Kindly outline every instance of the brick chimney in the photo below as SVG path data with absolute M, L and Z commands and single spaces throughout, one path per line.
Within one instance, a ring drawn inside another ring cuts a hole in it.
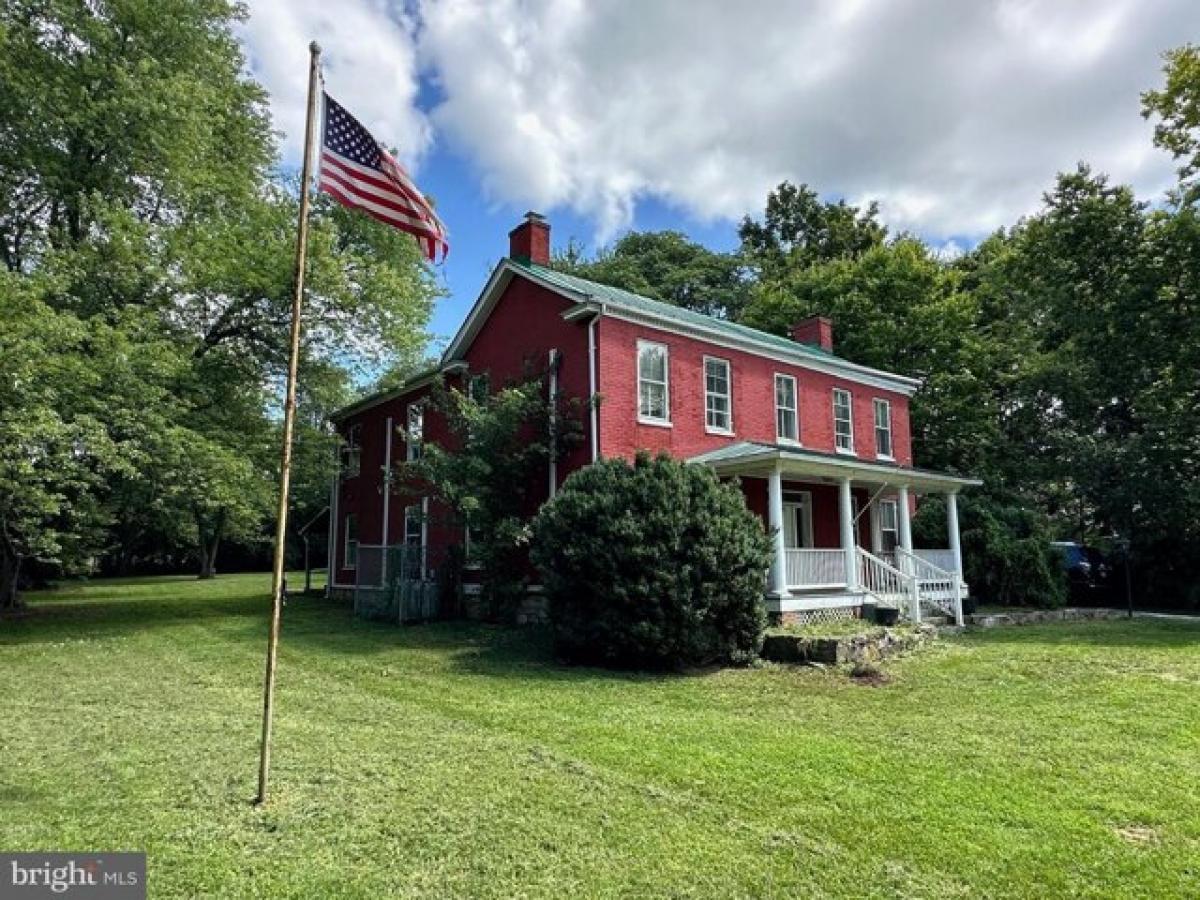
M 548 266 L 550 262 L 550 226 L 543 215 L 531 211 L 526 213 L 524 221 L 509 233 L 510 241 L 509 256 L 516 261 Z
M 818 347 L 827 352 L 832 352 L 833 346 L 833 324 L 830 318 L 823 316 L 812 316 L 794 323 L 791 329 L 791 337 L 795 342 Z

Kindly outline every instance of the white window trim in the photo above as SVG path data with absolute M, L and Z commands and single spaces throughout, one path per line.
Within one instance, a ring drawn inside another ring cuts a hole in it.
M 702 358 L 702 384 L 704 400 L 704 421 L 706 433 L 724 436 L 731 436 L 735 434 L 733 422 L 732 366 L 729 359 L 706 355 Z M 725 372 L 727 411 L 728 427 L 724 429 L 708 424 L 708 400 L 709 394 L 707 378 L 707 368 L 710 361 L 725 365 Z
M 775 371 L 772 383 L 777 442 L 791 446 L 802 446 L 800 435 L 800 417 L 799 412 L 800 404 L 798 380 L 795 375 Z M 795 428 L 795 437 L 786 437 L 779 433 L 779 410 L 784 408 L 779 405 L 778 400 L 778 379 L 786 379 L 792 382 L 792 397 L 794 405 L 792 409 Z
M 637 345 L 635 393 L 635 399 L 637 415 L 637 421 L 642 424 L 668 428 L 672 427 L 671 416 L 670 375 L 670 353 L 668 345 L 661 342 L 639 339 Z M 664 388 L 664 418 L 657 418 L 643 415 L 641 411 L 641 393 L 642 371 L 641 367 L 642 351 L 647 348 L 658 348 L 662 350 L 664 355 L 664 379 L 662 383 Z
M 354 562 L 352 563 L 350 557 L 349 548 L 351 543 L 349 521 L 353 518 L 357 527 L 357 517 L 356 513 L 346 513 L 343 519 L 343 551 L 342 570 L 355 571 L 357 567 L 357 551 L 360 541 L 356 537 L 353 542 L 356 549 Z
M 831 410 L 833 418 L 834 448 L 837 453 L 848 455 L 856 455 L 855 444 L 855 438 L 853 400 L 853 393 L 847 389 L 834 387 L 832 391 L 831 402 Z M 846 421 L 849 425 L 849 448 L 844 448 L 838 445 L 838 427 L 837 402 L 838 394 L 844 394 L 847 399 L 848 416 Z
M 888 461 L 895 461 L 894 430 L 892 426 L 891 402 L 885 398 L 875 397 L 872 404 L 873 426 L 873 433 L 875 441 L 876 458 Z M 886 431 L 888 435 L 888 442 L 891 452 L 886 454 L 879 453 L 879 427 L 877 411 L 880 404 L 886 407 Z

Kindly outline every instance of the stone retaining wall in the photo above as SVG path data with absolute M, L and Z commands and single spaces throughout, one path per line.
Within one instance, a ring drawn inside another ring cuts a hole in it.
M 992 627 L 1030 625 L 1069 621 L 1104 620 L 1124 617 L 1128 614 L 1122 610 L 1103 608 L 1065 608 L 1054 610 L 1017 610 L 1001 613 L 975 613 L 964 617 L 965 624 L 971 627 L 988 628 Z
M 788 663 L 802 663 L 841 664 L 876 661 L 920 647 L 937 637 L 937 629 L 929 624 L 914 627 L 879 628 L 858 634 L 827 637 L 782 633 L 767 634 L 761 654 L 767 660 Z

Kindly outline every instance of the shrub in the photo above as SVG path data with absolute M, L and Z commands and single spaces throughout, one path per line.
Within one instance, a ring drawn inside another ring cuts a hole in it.
M 770 542 L 757 518 L 747 510 L 738 487 L 721 483 L 708 468 L 640 453 L 632 465 L 622 460 L 606 460 L 572 474 L 554 500 L 544 506 L 534 522 L 533 556 L 547 591 L 557 650 L 568 660 L 608 665 L 657 668 L 750 661 L 760 647 L 765 615 L 761 601 L 771 554 Z
M 1022 506 L 1008 498 L 992 496 L 981 491 L 962 495 L 959 503 L 961 544 L 965 579 L 970 586 L 972 601 L 1006 605 L 1050 608 L 1063 606 L 1066 601 L 1066 581 L 1061 558 L 1051 545 L 1052 533 L 1043 514 Z M 946 544 L 946 516 L 944 500 L 934 495 L 923 500 L 913 523 L 914 538 L 924 546 L 941 546 Z

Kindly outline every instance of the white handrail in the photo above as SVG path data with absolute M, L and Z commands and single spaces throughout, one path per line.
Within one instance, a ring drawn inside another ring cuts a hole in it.
M 785 579 L 789 588 L 802 588 L 843 586 L 847 583 L 844 551 L 838 549 L 788 548 L 785 552 Z
M 959 573 L 943 568 L 918 555 L 914 552 L 910 552 L 901 547 L 896 547 L 897 559 L 903 569 L 910 570 L 918 580 L 918 591 L 924 582 L 943 582 L 948 584 L 953 593 L 953 612 L 956 624 L 960 626 L 964 624 L 962 605 L 962 581 Z
M 906 573 L 859 547 L 857 551 L 860 579 L 860 584 L 866 592 L 885 602 L 893 601 L 908 596 L 910 617 L 916 622 L 921 622 L 920 599 L 917 576 Z

